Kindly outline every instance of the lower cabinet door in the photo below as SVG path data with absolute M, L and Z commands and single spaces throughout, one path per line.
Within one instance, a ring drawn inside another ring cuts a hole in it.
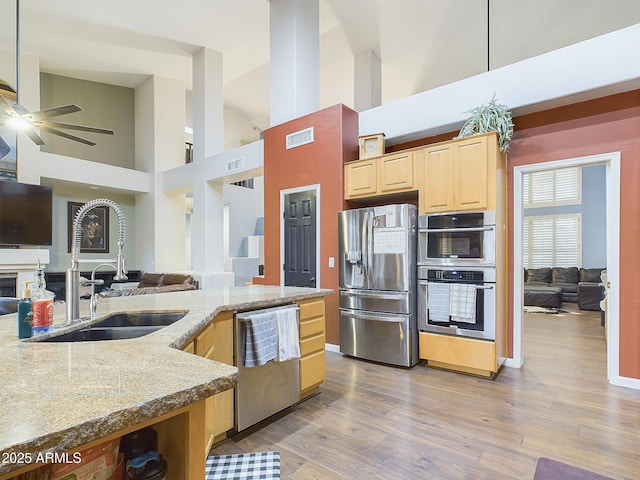
M 497 371 L 496 343 L 492 341 L 474 339 L 448 335 L 435 334 L 420 332 L 419 336 L 420 340 L 420 357 L 429 361 L 441 362 L 454 366 L 466 367 L 493 372 Z
M 303 391 L 309 388 L 324 382 L 326 377 L 326 370 L 325 351 L 323 350 L 300 359 L 300 390 Z

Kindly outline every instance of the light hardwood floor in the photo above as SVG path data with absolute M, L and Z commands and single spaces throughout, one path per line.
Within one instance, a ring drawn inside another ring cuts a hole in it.
M 581 315 L 570 312 L 556 315 L 525 314 L 523 348 L 526 363 L 522 369 L 505 368 L 495 381 L 429 368 L 421 364 L 411 369 L 396 368 L 353 359 L 334 353 L 327 353 L 327 381 L 320 394 L 300 404 L 286 415 L 249 434 L 241 434 L 212 450 L 213 455 L 274 450 L 280 452 L 282 479 L 519 479 L 533 479 L 537 459 L 543 456 L 574 465 L 617 479 L 640 479 L 640 391 L 608 385 L 606 378 L 604 334 L 597 311 Z

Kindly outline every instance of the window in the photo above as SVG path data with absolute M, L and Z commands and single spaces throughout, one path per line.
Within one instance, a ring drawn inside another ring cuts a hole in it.
M 581 214 L 567 214 L 565 215 L 533 216 L 524 218 L 523 227 L 523 265 L 527 268 L 581 266 Z
M 581 203 L 581 167 L 569 167 L 559 169 L 542 171 L 527 173 L 523 174 L 523 198 L 524 208 L 531 208 L 577 204 Z

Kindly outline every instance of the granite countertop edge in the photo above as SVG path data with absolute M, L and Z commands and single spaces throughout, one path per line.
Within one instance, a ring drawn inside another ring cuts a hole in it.
M 224 311 L 239 311 L 269 307 L 333 294 L 333 290 L 290 287 L 255 286 L 167 293 L 129 297 L 118 297 L 102 300 L 98 310 L 101 314 L 124 311 L 188 309 L 189 313 L 185 318 L 159 331 L 141 338 L 107 342 L 79 342 L 70 347 L 82 353 L 89 343 L 94 345 L 93 358 L 107 362 L 122 357 L 132 350 L 139 350 L 140 374 L 145 372 L 145 351 L 157 353 L 157 363 L 177 364 L 184 369 L 193 369 L 194 380 L 166 367 L 168 376 L 172 374 L 180 387 L 173 391 L 163 391 L 158 395 L 141 393 L 113 410 L 90 415 L 86 419 L 70 421 L 67 425 L 50 429 L 26 439 L 20 430 L 20 424 L 11 427 L 20 434 L 15 442 L 0 435 L 0 455 L 11 453 L 27 453 L 34 457 L 39 453 L 68 451 L 116 432 L 187 406 L 220 392 L 233 388 L 237 381 L 237 368 L 180 351 L 188 342 L 211 322 L 215 316 Z M 15 349 L 55 349 L 60 352 L 65 343 L 44 343 L 16 340 L 0 342 L 0 351 Z M 136 364 L 129 364 L 125 357 L 120 365 L 106 365 L 108 374 L 119 368 L 135 373 Z M 0 403 L 0 419 L 13 418 L 13 412 L 1 411 L 27 399 L 14 398 L 3 407 Z M 0 475 L 4 475 L 23 466 L 23 464 L 0 462 Z M 16 332 L 10 332 L 7 323 L 0 322 L 0 334 L 3 338 Z M 26 390 L 40 386 L 36 380 L 22 379 L 22 383 L 27 382 Z M 50 403 L 64 401 L 64 388 L 56 396 Z M 56 305 L 56 323 L 60 322 L 60 313 L 65 305 Z M 15 386 L 4 394 L 21 396 Z M 7 315 L 11 321 L 11 326 L 15 327 L 15 315 Z M 26 422 L 25 430 L 34 426 Z M 156 373 L 158 379 L 162 374 Z

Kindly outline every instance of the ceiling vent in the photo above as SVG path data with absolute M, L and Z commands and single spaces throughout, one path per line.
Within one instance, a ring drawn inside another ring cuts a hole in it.
M 286 136 L 286 149 L 291 149 L 303 145 L 311 143 L 314 141 L 313 134 L 313 127 L 309 127 L 309 128 L 296 132 L 290 134 Z
M 231 160 L 226 162 L 226 173 L 228 173 L 244 169 L 244 157 L 242 157 L 237 159 Z

